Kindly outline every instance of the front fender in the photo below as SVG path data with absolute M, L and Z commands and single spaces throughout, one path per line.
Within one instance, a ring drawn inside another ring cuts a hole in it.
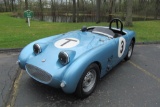
M 46 45 L 52 40 L 56 38 L 58 36 L 50 36 L 52 37 L 48 37 L 46 38 L 40 39 L 31 43 L 24 47 L 20 53 L 19 58 L 18 56 L 19 65 L 21 69 L 25 69 L 25 67 L 27 60 L 36 55 L 33 53 L 33 45 L 36 43 L 46 43 Z
M 30 55 L 33 55 L 33 44 L 36 42 L 33 42 L 29 44 L 25 47 L 24 47 L 20 53 L 19 58 L 18 56 L 19 65 L 21 69 L 25 69 L 25 66 L 26 62 Z
M 62 88 L 64 92 L 68 93 L 72 93 L 75 92 L 77 85 L 83 73 L 91 61 L 89 61 L 83 57 L 83 58 L 76 60 L 67 70 L 62 80 L 62 81 L 66 83 L 66 86 Z
M 99 46 L 91 50 L 90 50 L 82 55 L 72 63 L 65 73 L 64 77 L 63 77 L 62 81 L 66 84 L 65 87 L 62 88 L 64 92 L 68 93 L 72 93 L 75 92 L 77 85 L 82 75 L 87 67 L 92 63 L 96 62 L 100 62 L 100 64 L 106 64 L 106 62 L 103 62 L 107 60 L 103 57 L 104 55 L 108 57 L 110 55 L 108 54 L 107 56 L 107 51 L 105 50 L 107 47 L 110 47 L 108 43 L 108 46 L 107 45 Z

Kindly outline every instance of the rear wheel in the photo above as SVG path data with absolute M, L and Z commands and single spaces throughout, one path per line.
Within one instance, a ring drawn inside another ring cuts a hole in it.
M 134 45 L 134 41 L 132 40 L 129 46 L 128 52 L 125 58 L 125 60 L 129 60 L 131 58 L 133 51 Z
M 94 64 L 89 65 L 83 74 L 78 84 L 76 91 L 76 95 L 81 98 L 84 98 L 89 96 L 94 90 L 96 86 L 98 78 L 99 78 L 99 72 L 100 72 L 99 68 L 97 64 L 93 63 Z

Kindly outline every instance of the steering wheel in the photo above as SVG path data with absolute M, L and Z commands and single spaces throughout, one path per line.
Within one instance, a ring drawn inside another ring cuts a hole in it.
M 123 33 L 123 24 L 121 20 L 117 18 L 115 18 L 111 20 L 109 25 L 109 29 L 112 30 L 113 30 L 112 25 L 113 22 L 117 23 L 116 24 L 116 28 L 119 29 L 119 22 L 120 24 L 120 32 Z

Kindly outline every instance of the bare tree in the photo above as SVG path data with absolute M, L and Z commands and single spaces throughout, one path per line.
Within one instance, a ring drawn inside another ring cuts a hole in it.
M 7 0 L 2 0 L 4 1 L 5 11 L 7 12 L 8 11 L 7 4 Z
M 15 0 L 10 0 L 11 6 L 11 11 L 14 11 L 15 10 L 14 6 Z
M 139 20 L 154 19 L 158 19 L 160 16 L 160 0 L 0 0 L 0 11 L 6 11 L 10 12 L 11 11 L 16 11 L 22 14 L 18 14 L 18 15 L 22 15 L 23 13 L 23 9 L 27 10 L 30 8 L 35 13 L 34 15 L 38 17 L 42 20 L 44 19 L 44 15 L 49 15 L 53 17 L 53 21 L 57 21 L 54 19 L 58 18 L 57 15 L 62 15 L 60 16 L 62 20 L 60 21 L 71 21 L 75 22 L 84 21 L 94 21 L 98 23 L 101 21 L 106 21 L 106 20 L 105 16 L 107 12 L 108 18 L 107 16 L 107 21 L 109 21 L 115 16 L 113 15 L 120 16 L 120 14 L 123 19 L 125 18 L 126 22 L 125 22 L 127 26 L 131 24 L 132 26 L 132 5 L 133 7 L 133 14 L 137 16 L 133 19 Z M 66 14 L 66 20 L 64 20 L 64 16 L 61 16 L 65 14 Z M 70 16 L 69 13 L 72 13 L 73 16 Z M 90 16 L 92 15 L 96 16 L 94 17 Z M 50 1 L 50 4 L 47 2 Z M 119 13 L 117 14 L 114 13 Z
M 66 1 L 66 21 L 67 23 L 68 13 L 68 4 L 67 0 Z
M 28 10 L 28 0 L 25 0 L 25 9 Z
M 132 12 L 133 0 L 127 0 L 127 11 L 125 21 L 125 26 L 133 26 L 132 21 Z
M 91 12 L 92 10 L 91 15 L 94 15 L 95 9 L 94 4 L 95 0 L 91 0 Z M 95 17 L 92 17 L 92 21 L 96 20 L 95 19 Z M 95 4 L 96 4 L 96 3 L 95 2 Z
M 119 11 L 123 10 L 122 9 L 122 0 L 119 0 Z
M 55 2 L 55 0 L 51 0 L 51 9 L 52 19 L 53 17 L 52 21 L 54 22 L 56 18 L 56 14 L 55 13 L 56 9 L 55 5 L 56 7 Z
M 145 15 L 144 20 L 146 20 L 148 16 L 148 14 L 149 8 L 148 8 L 150 4 L 150 1 L 146 0 L 144 3 L 144 8 L 145 6 L 144 11 L 144 17 Z
M 85 1 L 83 0 L 81 0 L 82 7 L 83 17 L 83 21 L 85 18 L 85 14 L 84 16 L 85 12 L 85 6 L 84 8 Z
M 28 0 L 25 0 L 25 9 L 28 10 Z M 28 23 L 28 19 L 26 17 L 26 23 Z
M 100 23 L 100 8 L 101 0 L 96 0 L 96 5 L 97 3 L 96 8 L 97 6 L 96 11 L 96 23 Z
M 77 17 L 77 23 L 79 20 L 79 0 L 77 0 L 77 11 L 76 9 Z
M 22 10 L 22 0 L 18 0 L 18 10 Z
M 154 19 L 157 19 L 160 8 L 159 10 L 160 3 L 160 0 L 155 0 L 155 10 Z
M 40 20 L 43 21 L 43 5 L 42 0 L 39 0 L 40 12 Z
M 76 0 L 73 0 L 73 22 L 76 22 Z
M 109 10 L 108 14 L 109 12 L 108 21 L 109 22 L 110 22 L 114 13 L 115 13 L 115 1 L 117 0 L 110 0 L 110 4 L 109 2 L 110 5 Z

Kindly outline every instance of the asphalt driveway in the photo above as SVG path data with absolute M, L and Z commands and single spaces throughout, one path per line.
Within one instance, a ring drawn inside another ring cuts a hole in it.
M 0 53 L 0 107 L 2 107 L 6 105 L 8 101 L 9 98 L 10 100 L 10 97 L 12 90 L 13 85 L 18 73 L 18 67 L 15 61 L 17 60 L 18 53 L 13 52 L 15 53 L 6 52 L 8 53 Z
M 6 82 L 2 80 L 5 79 L 7 75 L 0 75 L 0 92 L 3 89 L 3 93 L 0 94 L 3 95 L 3 101 L 0 97 L 0 106 L 2 106 L 1 101 L 4 105 L 4 101 L 6 101 L 5 106 L 26 107 L 84 107 L 140 107 L 160 107 L 160 56 L 159 58 L 160 52 L 160 44 L 153 44 L 151 45 L 136 45 L 134 51 L 133 55 L 130 61 L 125 62 L 125 61 L 122 62 L 112 70 L 104 77 L 100 81 L 97 86 L 95 91 L 92 95 L 85 99 L 80 99 L 76 98 L 73 94 L 71 95 L 65 94 L 62 90 L 53 88 L 42 84 L 31 79 L 25 71 L 22 71 L 16 74 L 17 65 L 15 65 L 17 58 L 17 54 L 12 54 L 8 55 L 0 54 L 0 66 L 1 72 L 10 72 L 9 74 L 10 76 L 12 71 L 16 77 L 12 86 L 14 86 L 10 92 L 10 97 L 5 97 L 4 89 L 5 88 L 1 88 L 2 84 L 6 84 Z M 10 81 L 11 83 L 14 81 Z

